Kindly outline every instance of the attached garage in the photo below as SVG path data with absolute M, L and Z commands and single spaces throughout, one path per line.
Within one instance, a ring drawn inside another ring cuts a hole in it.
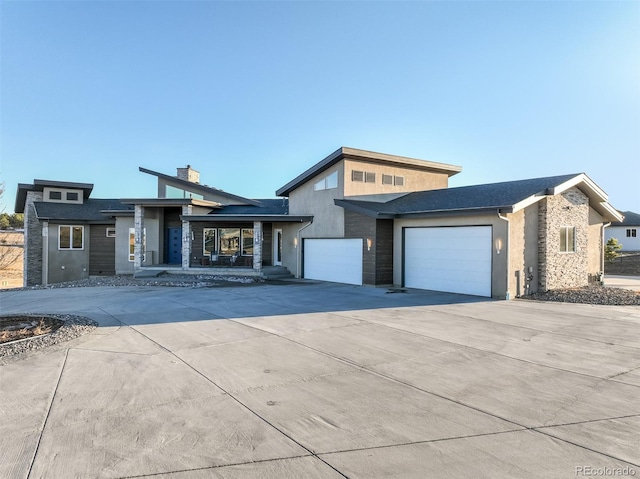
M 303 278 L 358 285 L 362 285 L 363 257 L 363 239 L 304 239 L 303 246 Z
M 404 287 L 491 297 L 492 253 L 492 226 L 453 226 L 451 227 L 404 227 L 403 263 L 404 267 Z

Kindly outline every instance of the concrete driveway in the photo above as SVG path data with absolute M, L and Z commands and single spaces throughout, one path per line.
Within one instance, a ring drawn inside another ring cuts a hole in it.
M 640 308 L 557 304 L 521 301 L 497 302 L 464 296 L 415 291 L 387 295 L 386 290 L 331 284 L 299 284 L 190 289 L 161 287 L 60 289 L 0 293 L 1 312 L 49 312 L 81 314 L 101 323 L 94 333 L 0 367 L 0 478 L 157 477 L 183 479 L 208 478 L 368 478 L 383 477 L 566 478 L 640 473 Z

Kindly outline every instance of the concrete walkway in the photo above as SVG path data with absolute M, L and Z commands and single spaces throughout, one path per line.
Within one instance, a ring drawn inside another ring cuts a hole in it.
M 606 275 L 604 279 L 605 286 L 609 287 L 613 287 L 627 289 L 640 292 L 640 276 L 628 276 Z
M 37 478 L 154 477 L 184 479 L 209 478 L 427 478 L 573 478 L 606 471 L 640 472 L 640 307 L 612 307 L 520 301 L 497 302 L 464 296 L 413 291 L 388 295 L 385 290 L 342 285 L 302 283 L 191 289 L 160 287 L 59 289 L 0 293 L 1 312 L 51 312 L 84 315 L 101 323 L 94 333 L 0 367 L 0 478 Z

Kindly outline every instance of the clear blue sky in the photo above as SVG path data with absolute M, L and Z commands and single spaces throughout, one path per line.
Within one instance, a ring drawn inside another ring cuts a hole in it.
M 201 172 L 201 181 L 240 195 L 258 198 L 274 197 L 276 189 L 342 145 L 460 165 L 464 168 L 449 184 L 456 186 L 570 173 L 585 172 L 609 193 L 611 203 L 619 209 L 640 212 L 640 2 L 632 1 L 236 2 L 188 1 L 1 1 L 1 116 L 0 177 L 7 189 L 2 202 L 6 212 L 13 211 L 16 185 L 34 178 L 95 183 L 94 197 L 154 197 L 155 178 L 137 171 L 138 165 L 173 175 L 176 167 L 190 164 Z

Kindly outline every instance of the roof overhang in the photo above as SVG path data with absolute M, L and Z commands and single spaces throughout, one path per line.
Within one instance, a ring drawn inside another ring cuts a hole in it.
M 139 171 L 148 174 L 155 176 L 168 182 L 173 183 L 182 187 L 187 187 L 191 190 L 203 193 L 212 194 L 222 196 L 231 200 L 238 201 L 243 204 L 247 204 L 257 206 L 261 204 L 257 201 L 239 196 L 238 196 L 216 188 L 196 183 L 191 182 L 172 176 L 161 173 L 141 167 L 139 167 Z
M 308 222 L 313 222 L 313 216 L 309 215 L 234 215 L 212 214 L 210 215 L 181 215 L 180 218 L 185 221 L 204 222 L 251 222 L 255 221 L 268 222 L 291 222 L 295 223 Z
M 211 201 L 189 198 L 136 198 L 132 199 L 122 199 L 120 203 L 150 207 L 172 207 L 189 205 L 194 206 L 198 206 L 214 208 L 219 208 L 223 206 L 220 203 Z
M 27 192 L 32 191 L 43 191 L 45 187 L 65 189 L 78 189 L 83 191 L 83 198 L 86 200 L 90 195 L 94 186 L 93 184 L 85 183 L 67 182 L 51 180 L 34 179 L 33 184 L 29 184 L 19 183 L 16 193 L 16 199 L 14 207 L 14 211 L 17 213 L 24 213 L 24 209 L 26 201 Z
M 294 190 L 314 177 L 335 164 L 344 159 L 360 160 L 382 164 L 387 164 L 425 171 L 431 171 L 445 173 L 450 177 L 462 171 L 462 167 L 455 165 L 446 164 L 411 158 L 345 147 L 341 147 L 276 191 L 276 196 L 287 196 Z
M 513 207 L 509 205 L 503 206 L 496 206 L 473 208 L 417 211 L 408 213 L 386 212 L 381 212 L 371 208 L 352 203 L 347 200 L 334 199 L 336 205 L 348 210 L 374 218 L 381 219 L 394 219 L 421 218 L 451 216 L 477 215 L 484 214 L 494 214 L 497 212 L 504 214 L 513 213 Z
M 600 188 L 597 184 L 584 173 L 580 173 L 568 180 L 558 185 L 524 199 L 513 206 L 513 212 L 518 211 L 528 206 L 537 202 L 545 197 L 561 194 L 573 187 L 579 188 L 589 199 L 589 205 L 608 221 L 614 222 L 623 220 L 624 216 L 611 205 L 608 202 L 608 196 L 604 190 Z

